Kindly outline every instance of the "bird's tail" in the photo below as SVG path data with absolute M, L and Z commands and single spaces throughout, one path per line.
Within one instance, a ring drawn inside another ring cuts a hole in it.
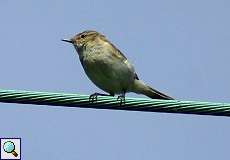
M 134 86 L 132 88 L 132 92 L 134 92 L 138 94 L 143 94 L 153 99 L 158 99 L 173 100 L 173 98 L 162 93 L 150 87 L 143 82 L 139 80 L 135 80 L 134 82 Z

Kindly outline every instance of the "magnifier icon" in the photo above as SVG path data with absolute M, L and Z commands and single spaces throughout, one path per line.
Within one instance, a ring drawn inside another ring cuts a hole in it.
M 18 155 L 18 154 L 15 150 L 15 146 L 13 142 L 12 141 L 8 141 L 4 143 L 3 146 L 4 151 L 8 153 L 12 153 L 16 158 Z

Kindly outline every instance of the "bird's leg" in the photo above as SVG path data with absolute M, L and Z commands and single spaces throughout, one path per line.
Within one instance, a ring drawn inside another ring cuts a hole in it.
M 117 101 L 120 101 L 120 106 L 124 104 L 125 106 L 125 90 L 122 94 L 117 97 Z
M 92 103 L 96 101 L 97 101 L 97 96 L 114 96 L 114 94 L 110 94 L 96 93 L 98 92 L 95 93 L 90 95 L 89 98 L 89 102 L 93 102 Z

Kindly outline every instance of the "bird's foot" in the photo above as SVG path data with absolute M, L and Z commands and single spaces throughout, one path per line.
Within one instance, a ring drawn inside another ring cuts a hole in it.
M 117 98 L 117 101 L 120 101 L 120 106 L 123 105 L 125 105 L 125 94 L 121 94 L 123 95 L 119 95 Z
M 91 94 L 89 97 L 89 102 L 93 103 L 96 102 L 97 102 L 97 97 L 100 96 L 111 96 L 111 95 L 99 93 L 93 93 L 95 94 Z
M 92 103 L 97 101 L 97 99 L 98 93 L 93 93 L 95 94 L 91 94 L 89 97 L 89 102 L 91 102 Z

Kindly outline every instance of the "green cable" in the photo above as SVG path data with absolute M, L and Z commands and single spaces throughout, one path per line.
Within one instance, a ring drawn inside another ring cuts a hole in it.
M 141 98 L 126 98 L 125 104 L 121 105 L 119 100 L 118 102 L 116 97 L 104 96 L 98 96 L 97 101 L 93 103 L 89 101 L 89 96 L 87 95 L 74 94 L 60 93 L 38 92 L 32 91 L 10 90 L 0 90 L 0 102 L 9 103 L 29 104 L 58 106 L 75 107 L 87 108 L 104 109 L 124 110 L 133 111 L 158 112 L 175 113 L 192 114 L 205 115 L 226 116 L 230 116 L 230 104 L 226 103 L 197 102 L 193 101 L 166 100 L 162 100 Z

